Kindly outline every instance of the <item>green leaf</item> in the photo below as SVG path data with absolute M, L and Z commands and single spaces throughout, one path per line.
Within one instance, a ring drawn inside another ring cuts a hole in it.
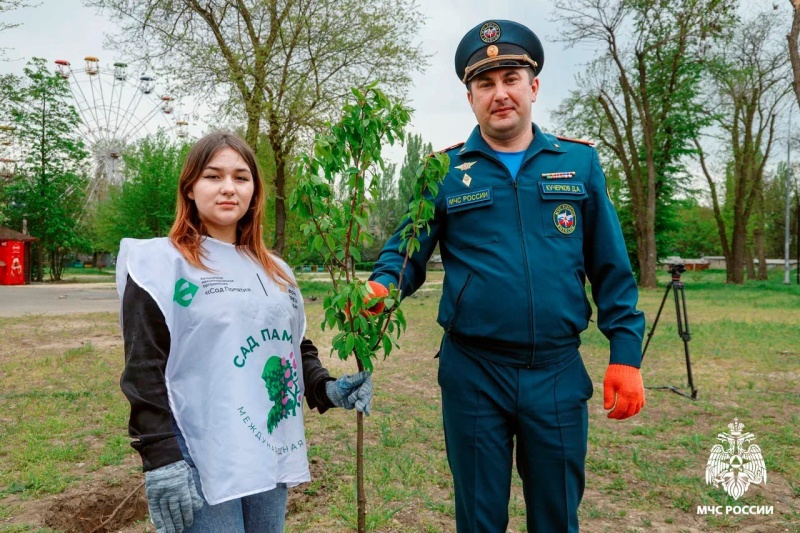
M 382 345 L 384 353 L 385 357 L 386 356 L 390 355 L 392 348 L 392 342 L 389 336 L 385 335 L 382 339 Z
M 374 370 L 374 366 L 371 358 L 369 357 L 359 357 L 366 371 L 371 372 Z

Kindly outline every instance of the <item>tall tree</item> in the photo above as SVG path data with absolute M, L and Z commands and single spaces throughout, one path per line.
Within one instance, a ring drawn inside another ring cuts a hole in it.
M 748 249 L 748 225 L 761 197 L 766 165 L 775 139 L 776 116 L 791 89 L 786 82 L 789 78 L 789 62 L 784 50 L 774 37 L 776 27 L 780 27 L 781 20 L 773 13 L 762 12 L 738 24 L 730 38 L 721 41 L 710 57 L 706 103 L 716 126 L 724 132 L 722 139 L 725 160 L 730 161 L 723 206 L 717 192 L 720 178 L 714 174 L 700 140 L 695 140 L 702 169 L 709 185 L 720 238 L 727 265 L 727 282 L 737 284 L 743 283 Z M 730 224 L 726 224 L 724 212 L 726 208 L 731 214 Z
M 425 65 L 425 56 L 412 41 L 424 20 L 414 0 L 152 0 L 141 2 L 125 0 L 86 0 L 87 4 L 109 11 L 121 24 L 121 33 L 112 40 L 115 46 L 131 57 L 144 56 L 167 71 L 179 84 L 177 91 L 217 104 L 222 114 L 246 121 L 246 141 L 257 151 L 261 130 L 265 131 L 274 161 L 275 226 L 273 247 L 280 255 L 285 245 L 287 178 L 291 172 L 290 166 L 300 144 L 309 145 L 315 131 L 319 131 L 327 121 L 333 121 L 352 86 L 362 87 L 377 79 L 391 95 L 402 95 L 410 82 L 412 73 Z
M 5 225 L 9 223 L 8 217 L 9 205 L 12 200 L 7 184 L 13 179 L 16 173 L 16 154 L 14 149 L 15 139 L 10 113 L 11 106 L 0 101 L 0 225 Z M 17 87 L 21 82 L 20 78 L 12 74 L 0 75 L 0 86 L 2 90 L 0 96 L 12 92 L 17 93 Z
M 370 188 L 373 192 L 372 199 L 373 203 L 370 213 L 370 228 L 375 240 L 373 246 L 365 249 L 365 255 L 364 259 L 375 260 L 382 246 L 398 226 L 400 218 L 405 211 L 399 213 L 398 186 L 396 177 L 397 167 L 396 163 L 386 164 L 384 171 L 375 173 L 372 179 L 376 182 Z
M 793 208 L 798 200 L 797 196 L 796 181 L 787 171 L 787 165 L 785 161 L 780 161 L 771 175 L 765 177 L 764 189 L 766 231 L 765 236 L 766 256 L 771 257 L 783 257 L 785 252 L 786 207 L 786 191 L 788 186 L 790 190 L 789 206 L 790 214 L 794 215 Z M 797 233 L 796 224 L 790 219 L 790 256 L 795 256 Z M 795 166 L 795 177 L 797 171 Z
M 371 261 L 376 259 L 385 243 L 398 227 L 401 218 L 407 211 L 410 200 L 413 196 L 419 170 L 424 166 L 426 158 L 433 152 L 432 145 L 424 142 L 421 134 L 408 133 L 405 139 L 405 145 L 406 151 L 402 165 L 398 173 L 396 164 L 387 164 L 384 170 L 373 178 L 375 180 L 373 204 L 373 209 L 370 215 L 370 223 L 375 239 L 372 245 L 364 249 L 364 259 Z
M 407 136 L 405 144 L 406 152 L 400 171 L 399 182 L 398 186 L 399 200 L 402 204 L 400 210 L 403 214 L 406 210 L 408 201 L 412 197 L 418 169 L 423 166 L 428 155 L 432 153 L 433 149 L 431 143 L 425 143 L 421 134 L 410 133 Z
M 19 157 L 15 175 L 8 187 L 7 195 L 12 199 L 6 206 L 8 219 L 21 226 L 23 219 L 27 219 L 29 232 L 40 239 L 35 246 L 35 264 L 34 277 L 39 281 L 43 280 L 42 253 L 48 254 L 50 279 L 60 280 L 65 255 L 76 248 L 85 248 L 88 243 L 79 235 L 79 218 L 84 206 L 88 152 L 84 148 L 77 131 L 79 116 L 70 102 L 70 93 L 66 81 L 48 70 L 45 59 L 34 58 L 24 70 L 25 78 L 21 84 L 7 83 L 0 86 L 0 105 L 11 118 Z
M 789 0 L 793 11 L 792 23 L 790 31 L 787 35 L 788 46 L 791 66 L 793 75 L 792 84 L 796 100 L 800 105 L 800 11 L 800 0 Z
M 154 136 L 142 138 L 122 155 L 124 163 L 123 170 L 125 179 L 121 185 L 109 191 L 109 195 L 97 204 L 90 223 L 93 235 L 94 250 L 116 252 L 120 241 L 123 237 L 142 238 L 162 237 L 167 235 L 175 218 L 177 191 L 181 168 L 189 147 L 174 144 L 162 131 Z
M 679 202 L 678 214 L 682 223 L 673 237 L 674 245 L 668 254 L 688 258 L 699 258 L 705 256 L 713 256 L 722 255 L 713 211 L 710 207 L 700 204 L 695 198 L 688 198 Z
M 579 89 L 572 92 L 568 101 L 571 107 L 562 110 L 565 116 L 583 116 L 588 129 L 579 133 L 598 139 L 608 147 L 620 164 L 627 188 L 635 237 L 640 287 L 655 287 L 657 259 L 656 235 L 658 207 L 672 197 L 684 172 L 683 163 L 702 124 L 698 99 L 702 66 L 698 59 L 707 43 L 728 26 L 736 6 L 736 0 L 559 0 L 555 2 L 557 18 L 564 26 L 564 40 L 570 44 L 584 43 L 596 47 L 600 53 L 584 76 L 578 77 Z

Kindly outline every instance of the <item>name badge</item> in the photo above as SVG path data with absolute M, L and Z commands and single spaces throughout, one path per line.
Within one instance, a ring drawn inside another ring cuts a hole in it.
M 472 191 L 446 196 L 446 207 L 448 213 L 463 210 L 489 205 L 493 203 L 492 191 L 491 187 L 481 189 L 477 189 Z
M 561 195 L 565 194 L 570 195 L 586 195 L 585 186 L 583 183 L 560 183 L 540 182 L 540 185 L 543 195 Z

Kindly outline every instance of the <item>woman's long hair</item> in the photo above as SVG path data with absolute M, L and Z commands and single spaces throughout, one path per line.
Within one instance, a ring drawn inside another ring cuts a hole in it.
M 205 136 L 195 143 L 189 152 L 183 165 L 179 181 L 176 218 L 169 234 L 170 241 L 182 254 L 189 263 L 198 268 L 211 271 L 203 262 L 205 255 L 200 244 L 208 232 L 200 218 L 196 204 L 189 196 L 195 183 L 211 160 L 221 149 L 230 148 L 239 154 L 246 163 L 253 177 L 254 191 L 247 211 L 237 224 L 236 248 L 240 253 L 244 253 L 262 265 L 267 274 L 277 283 L 295 285 L 289 273 L 285 272 L 264 245 L 261 221 L 264 207 L 264 189 L 254 153 L 247 143 L 233 133 L 225 132 L 216 132 Z

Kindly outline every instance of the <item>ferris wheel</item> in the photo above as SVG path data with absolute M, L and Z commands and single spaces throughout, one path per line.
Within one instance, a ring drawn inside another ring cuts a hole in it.
M 81 118 L 80 133 L 93 156 L 95 164 L 94 176 L 87 197 L 89 201 L 101 194 L 109 184 L 120 184 L 124 178 L 120 168 L 122 151 L 132 142 L 142 137 L 156 133 L 159 129 L 179 138 L 188 137 L 188 119 L 177 112 L 175 99 L 168 93 L 157 91 L 156 79 L 150 75 L 132 76 L 128 71 L 128 64 L 119 62 L 114 63 L 112 68 L 101 67 L 99 57 L 86 56 L 84 69 L 73 69 L 69 61 L 61 59 L 55 61 L 58 75 L 68 81 L 75 107 Z
M 12 179 L 15 173 L 16 165 L 16 160 L 14 156 L 12 145 L 13 145 L 13 135 L 14 127 L 9 125 L 0 124 L 0 184 Z

